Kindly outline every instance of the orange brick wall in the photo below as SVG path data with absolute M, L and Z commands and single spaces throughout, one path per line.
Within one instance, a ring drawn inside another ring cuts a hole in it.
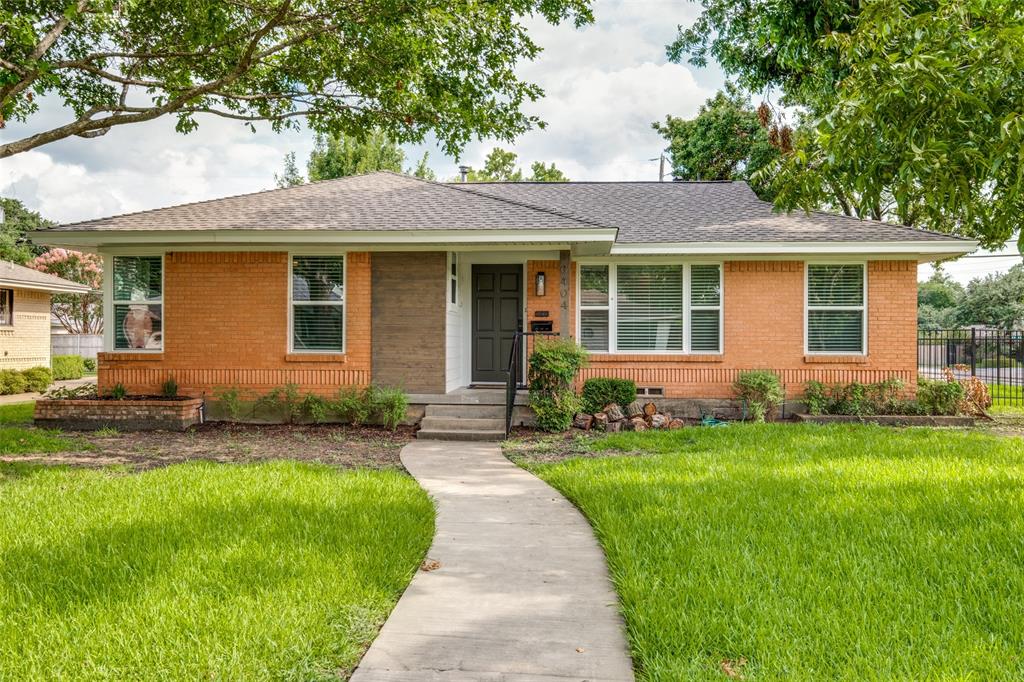
M 164 330 L 164 351 L 158 354 L 122 353 L 100 353 L 98 382 L 101 392 L 121 382 L 133 393 L 155 393 L 169 376 L 174 377 L 182 394 L 194 395 L 211 394 L 216 388 L 236 386 L 258 394 L 288 383 L 298 383 L 304 390 L 332 396 L 340 385 L 367 385 L 370 381 L 370 258 L 368 253 L 348 253 L 346 260 L 346 352 L 342 354 L 288 354 L 288 254 L 283 252 L 178 252 L 165 255 Z
M 731 384 L 742 369 L 772 369 L 779 373 L 790 397 L 801 395 L 806 381 L 814 379 L 829 383 L 879 381 L 893 376 L 901 378 L 912 390 L 916 383 L 916 292 L 917 264 L 913 261 L 873 261 L 868 263 L 868 355 L 864 357 L 804 356 L 804 263 L 797 261 L 733 261 L 724 263 L 724 327 L 722 355 L 591 355 L 590 366 L 582 372 L 581 380 L 596 376 L 614 376 L 633 379 L 639 386 L 664 387 L 666 397 L 732 398 Z

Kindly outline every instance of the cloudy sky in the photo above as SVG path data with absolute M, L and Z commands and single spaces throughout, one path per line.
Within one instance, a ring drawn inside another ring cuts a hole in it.
M 547 129 L 527 133 L 512 146 L 524 168 L 534 161 L 554 162 L 574 180 L 658 179 L 658 155 L 665 144 L 649 125 L 667 114 L 693 116 L 701 103 L 723 84 L 723 75 L 716 66 L 701 69 L 667 62 L 664 47 L 675 36 L 677 25 L 692 23 L 700 6 L 690 2 L 649 0 L 599 0 L 594 4 L 595 24 L 578 30 L 568 25 L 553 27 L 542 21 L 530 21 L 531 35 L 545 50 L 536 61 L 521 66 L 521 76 L 544 87 L 547 96 L 527 109 L 549 123 Z M 284 154 L 292 150 L 304 161 L 313 145 L 309 132 L 274 134 L 265 126 L 252 133 L 239 123 L 216 118 L 200 119 L 199 130 L 186 136 L 174 133 L 173 117 L 117 128 L 95 140 L 72 138 L 0 161 L 0 195 L 17 198 L 52 220 L 67 222 L 272 188 Z M 69 120 L 58 102 L 50 100 L 28 124 L 9 123 L 0 133 L 0 139 L 15 139 Z M 961 279 L 1006 269 L 1015 260 L 990 258 L 954 263 L 946 269 Z M 457 163 L 430 144 L 406 147 L 408 159 L 418 159 L 426 150 L 439 179 L 455 176 Z M 478 168 L 494 143 L 487 140 L 467 146 L 462 161 Z

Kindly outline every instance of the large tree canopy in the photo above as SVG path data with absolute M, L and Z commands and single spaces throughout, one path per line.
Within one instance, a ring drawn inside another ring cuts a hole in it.
M 24 138 L 0 144 L 0 158 L 74 135 L 94 138 L 113 127 L 173 115 L 180 133 L 195 129 L 199 113 L 246 121 L 269 120 L 275 129 L 294 125 L 303 116 L 317 133 L 358 134 L 377 128 L 398 142 L 420 141 L 432 130 L 447 153 L 455 154 L 474 136 L 508 139 L 544 122 L 521 111 L 521 105 L 542 95 L 538 86 L 520 80 L 514 72 L 518 62 L 535 58 L 540 51 L 518 18 L 537 13 L 553 24 L 568 20 L 578 26 L 592 21 L 589 0 L 391 0 L 384 2 L 321 0 L 248 0 L 241 2 L 195 0 L 6 0 L 0 7 L 0 120 L 31 120 L 42 94 L 60 97 L 74 114 L 70 121 Z
M 761 198 L 768 199 L 770 195 L 765 182 L 753 180 L 752 175 L 773 161 L 779 155 L 778 148 L 771 143 L 768 129 L 760 120 L 748 97 L 734 85 L 728 83 L 726 89 L 717 93 L 703 105 L 694 119 L 683 119 L 668 115 L 664 123 L 654 123 L 653 127 L 668 141 L 673 176 L 687 180 L 729 180 L 740 179 L 748 181 Z
M 21 201 L 13 198 L 0 198 L 0 253 L 0 259 L 22 265 L 26 264 L 34 257 L 42 254 L 46 250 L 31 243 L 26 236 L 28 232 L 52 226 L 54 223 L 44 218 L 38 213 L 27 209 Z
M 314 181 L 337 178 L 383 170 L 402 172 L 405 154 L 399 145 L 378 130 L 361 139 L 346 135 L 336 136 L 318 136 L 307 165 L 309 180 Z
M 1002 244 L 1015 230 L 1024 207 L 1024 6 L 1017 0 L 877 0 L 859 3 L 833 0 L 702 0 L 705 10 L 694 26 L 682 31 L 668 54 L 702 64 L 711 55 L 744 86 L 757 90 L 781 89 L 784 102 L 804 108 L 806 127 L 769 175 L 780 207 L 808 209 L 837 203 L 850 214 L 978 237 L 987 247 Z
M 466 179 L 469 182 L 520 182 L 524 181 L 535 182 L 566 182 L 570 179 L 552 162 L 549 167 L 542 162 L 534 162 L 531 166 L 532 175 L 524 178 L 523 170 L 518 167 L 518 157 L 516 153 L 495 147 L 485 158 L 484 166 L 482 170 L 469 169 Z

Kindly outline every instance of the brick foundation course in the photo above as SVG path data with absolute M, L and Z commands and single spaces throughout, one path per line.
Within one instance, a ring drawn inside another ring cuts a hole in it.
M 92 430 L 111 427 L 124 431 L 161 430 L 182 431 L 193 425 L 200 423 L 203 400 L 196 398 L 178 400 L 40 400 L 36 402 L 34 412 L 34 425 L 42 427 L 69 430 Z

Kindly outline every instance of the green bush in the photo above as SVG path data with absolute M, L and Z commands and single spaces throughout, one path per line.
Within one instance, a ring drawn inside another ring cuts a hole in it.
M 87 372 L 95 372 L 97 369 L 97 363 L 96 359 L 92 358 L 83 358 L 83 364 Z
M 26 392 L 28 383 L 25 377 L 20 371 L 14 370 L 0 370 L 0 394 L 7 395 L 19 394 Z
M 214 390 L 214 397 L 225 414 L 233 420 L 238 420 L 242 413 L 243 405 L 241 397 L 241 390 L 237 387 L 219 387 Z
M 172 398 L 177 396 L 179 388 L 177 383 L 173 376 L 169 376 L 168 379 L 163 382 L 161 388 L 161 394 L 165 397 Z
M 636 384 L 632 380 L 603 377 L 597 377 L 586 380 L 583 385 L 582 394 L 582 411 L 592 414 L 601 410 L 610 403 L 614 403 L 624 407 L 636 400 Z
M 57 355 L 52 357 L 51 364 L 53 372 L 53 376 L 55 380 L 66 380 L 79 379 L 83 377 L 85 372 L 84 358 L 79 355 Z
M 363 392 L 353 387 L 344 387 L 339 390 L 338 397 L 331 406 L 341 421 L 353 425 L 359 425 L 365 422 L 369 416 L 368 409 L 363 397 Z
M 899 378 L 893 377 L 883 381 L 869 384 L 853 382 L 846 384 L 837 384 L 830 387 L 818 381 L 807 381 L 804 400 L 810 414 L 846 415 L 860 416 L 875 415 L 898 415 L 917 414 L 921 410 L 912 402 L 902 398 L 904 383 Z
M 274 417 L 283 417 L 289 425 L 303 416 L 303 400 L 300 395 L 298 384 L 290 383 L 281 387 L 277 387 L 255 400 L 254 411 L 262 409 L 273 413 Z
M 108 396 L 115 400 L 125 400 L 128 395 L 128 391 L 125 385 L 121 383 L 117 383 L 110 391 Z
M 53 372 L 48 368 L 40 366 L 21 371 L 26 382 L 28 390 L 33 392 L 44 393 L 53 382 Z
M 329 407 L 329 402 L 320 396 L 309 392 L 304 398 L 302 404 L 302 410 L 304 415 L 313 422 L 319 424 L 325 422 L 327 419 Z
M 813 415 L 827 414 L 830 406 L 830 400 L 827 388 L 822 382 L 812 380 L 807 382 L 804 397 L 804 402 L 809 413 Z
M 740 372 L 733 386 L 734 391 L 738 398 L 746 402 L 752 418 L 758 422 L 763 422 L 768 415 L 784 401 L 784 394 L 779 377 L 774 373 L 768 370 L 753 370 Z
M 364 392 L 364 402 L 370 419 L 393 430 L 405 420 L 408 407 L 408 398 L 404 391 L 398 388 L 375 386 L 370 386 Z
M 956 381 L 931 380 L 921 378 L 918 384 L 917 401 L 925 412 L 932 415 L 956 415 L 959 411 L 958 406 L 965 396 L 965 390 L 963 385 Z
M 548 431 L 565 431 L 571 426 L 573 416 L 581 407 L 581 402 L 574 392 L 574 383 L 579 371 L 586 365 L 587 351 L 573 341 L 566 339 L 538 339 L 529 360 L 530 407 L 536 412 L 538 427 Z

